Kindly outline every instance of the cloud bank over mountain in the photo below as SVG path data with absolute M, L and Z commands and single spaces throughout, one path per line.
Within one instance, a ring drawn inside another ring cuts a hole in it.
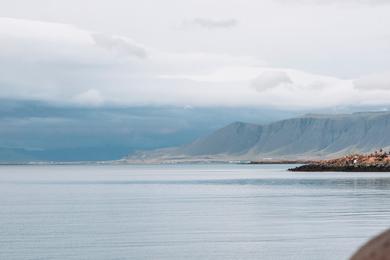
M 354 84 L 355 88 L 368 91 L 372 90 L 373 91 L 390 91 L 390 71 L 388 72 L 373 74 L 360 78 L 354 81 Z
M 1 158 L 24 158 L 28 157 L 52 159 L 80 158 L 87 159 L 111 159 L 138 149 L 149 149 L 182 144 L 233 121 L 240 120 L 256 123 L 268 122 L 308 112 L 332 113 L 387 109 L 390 104 L 390 36 L 388 29 L 390 22 L 390 6 L 387 1 L 347 0 L 343 1 L 225 0 L 164 0 L 121 0 L 101 1 L 79 0 L 15 0 L 3 1 L 0 10 L 0 142 Z
M 265 71 L 257 77 L 252 81 L 252 85 L 256 90 L 261 91 L 274 88 L 280 86 L 278 85 L 287 84 L 293 84 L 293 82 L 289 77 L 287 73 L 282 71 Z
M 125 37 L 84 30 L 71 25 L 5 18 L 0 18 L 0 67 L 3 72 L 0 76 L 2 90 L 0 94 L 1 98 L 41 100 L 58 103 L 90 106 L 113 105 L 126 105 L 223 106 L 257 106 L 290 107 L 294 108 L 309 107 L 317 108 L 322 107 L 364 104 L 370 105 L 387 104 L 390 99 L 390 75 L 385 73 L 356 79 L 344 79 L 309 73 L 300 70 L 270 67 L 266 62 L 250 57 L 216 53 L 201 53 L 167 52 L 152 48 Z

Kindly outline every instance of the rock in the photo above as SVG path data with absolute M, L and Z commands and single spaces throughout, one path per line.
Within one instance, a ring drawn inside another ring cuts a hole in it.
M 351 258 L 351 260 L 390 260 L 390 229 L 388 229 L 388 230 L 377 236 L 372 239 L 360 248 Z
M 327 160 L 322 160 L 300 166 L 295 168 L 289 169 L 291 171 L 349 171 L 362 172 L 360 171 L 369 172 L 374 172 L 378 171 L 385 172 L 390 172 L 390 155 L 382 151 L 372 154 L 364 155 L 360 154 L 350 155 L 335 159 Z

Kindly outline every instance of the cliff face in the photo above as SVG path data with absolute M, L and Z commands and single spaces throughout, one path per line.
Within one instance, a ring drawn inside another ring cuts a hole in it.
M 260 139 L 249 152 L 253 154 L 266 154 L 268 153 L 278 155 L 304 154 L 308 153 L 322 155 L 334 154 L 350 152 L 354 151 L 359 152 L 367 152 L 380 147 L 386 147 L 390 145 L 390 113 L 385 113 L 375 114 L 369 113 L 356 114 L 341 116 L 311 116 L 281 121 L 265 126 Z
M 199 138 L 192 143 L 177 149 L 179 153 L 189 155 L 204 155 L 227 154 L 232 154 L 237 155 L 247 153 L 259 140 L 261 138 L 263 127 L 259 125 L 249 124 L 247 123 L 237 122 L 229 125 L 203 138 Z
M 153 152 L 154 156 L 162 155 L 166 156 L 197 157 L 238 159 L 246 159 L 250 160 L 266 158 L 275 158 L 324 157 L 341 155 L 354 152 L 365 153 L 380 148 L 390 148 L 390 112 L 376 113 L 359 113 L 343 115 L 307 115 L 302 117 L 279 121 L 266 125 L 259 125 L 237 122 L 229 125 L 207 136 L 197 139 L 192 143 L 181 147 Z

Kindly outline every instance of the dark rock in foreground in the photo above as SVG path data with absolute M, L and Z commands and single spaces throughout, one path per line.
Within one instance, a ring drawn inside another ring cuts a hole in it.
M 359 249 L 351 258 L 351 260 L 390 260 L 390 229 L 376 237 L 371 240 Z
M 351 155 L 340 158 L 329 160 L 324 160 L 318 161 L 289 169 L 289 171 L 316 171 L 320 172 L 329 171 L 361 172 L 390 172 L 390 153 L 386 153 L 381 150 L 380 151 L 367 155 L 358 155 L 360 154 Z

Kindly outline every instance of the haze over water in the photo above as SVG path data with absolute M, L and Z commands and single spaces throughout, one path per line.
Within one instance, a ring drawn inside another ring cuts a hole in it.
M 126 166 L 0 166 L 0 259 L 347 259 L 363 242 L 390 226 L 390 175 L 386 173 L 292 173 L 285 171 L 290 165 L 189 165 Z

